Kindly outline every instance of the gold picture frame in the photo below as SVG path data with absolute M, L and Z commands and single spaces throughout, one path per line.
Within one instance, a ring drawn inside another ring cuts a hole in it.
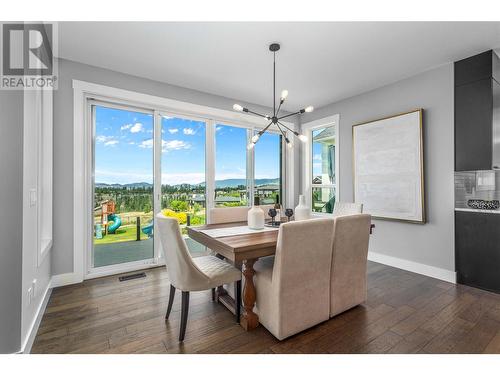
M 368 202 L 361 202 L 357 193 L 359 189 L 358 185 L 360 178 L 357 173 L 357 162 L 356 158 L 357 152 L 357 141 L 356 136 L 357 130 L 364 126 L 378 125 L 387 120 L 393 120 L 399 117 L 418 114 L 418 135 L 415 140 L 418 142 L 418 176 L 420 193 L 418 196 L 419 201 L 415 202 L 417 205 L 417 213 L 416 217 L 400 215 L 401 216 L 386 214 L 388 215 L 379 215 L 380 211 L 375 211 L 372 218 L 376 219 L 387 220 L 420 224 L 426 224 L 425 190 L 424 145 L 423 108 L 421 108 L 385 117 L 356 124 L 352 126 L 352 162 L 353 184 L 353 191 L 354 201 L 358 203 L 363 203 L 369 214 L 371 204 Z

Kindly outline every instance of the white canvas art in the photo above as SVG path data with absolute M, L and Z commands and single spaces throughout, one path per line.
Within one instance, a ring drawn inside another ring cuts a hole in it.
M 377 218 L 400 220 L 425 223 L 423 169 L 423 159 L 422 110 L 417 110 L 412 112 L 353 126 L 353 141 L 354 191 L 355 203 L 363 203 L 364 211 Z

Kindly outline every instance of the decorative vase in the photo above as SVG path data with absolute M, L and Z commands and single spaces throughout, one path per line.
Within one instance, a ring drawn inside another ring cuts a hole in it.
M 295 220 L 297 221 L 306 220 L 311 218 L 310 208 L 306 205 L 305 201 L 305 197 L 303 195 L 299 195 L 299 203 L 297 207 L 295 209 Z
M 256 202 L 248 212 L 247 221 L 248 219 L 248 227 L 251 229 L 262 229 L 264 228 L 265 220 L 265 216 L 264 212 L 259 206 L 257 202 L 258 198 L 256 196 Z

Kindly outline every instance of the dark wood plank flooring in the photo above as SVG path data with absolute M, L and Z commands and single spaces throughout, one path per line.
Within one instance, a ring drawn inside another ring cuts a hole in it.
M 117 276 L 85 281 L 84 283 L 55 289 L 52 294 L 33 346 L 32 353 L 500 353 L 500 295 L 460 285 L 455 285 L 398 269 L 371 262 L 368 268 L 368 299 L 366 303 L 299 334 L 281 342 L 276 339 L 262 326 L 248 333 L 235 323 L 233 315 L 221 305 L 211 301 L 210 291 L 191 294 L 189 319 L 184 343 L 177 341 L 180 319 L 180 292 L 176 297 L 170 320 L 165 323 L 164 318 L 168 299 L 169 283 L 165 267 L 149 270 L 146 278 L 120 282 Z

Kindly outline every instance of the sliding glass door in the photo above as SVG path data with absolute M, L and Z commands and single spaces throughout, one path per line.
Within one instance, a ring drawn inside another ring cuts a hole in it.
M 94 103 L 91 107 L 94 133 L 94 155 L 93 208 L 92 216 L 93 224 L 93 245 L 89 268 L 94 269 L 111 268 L 113 266 L 154 260 L 153 222 L 154 204 L 154 116 L 152 112 L 143 112 L 135 109 Z

